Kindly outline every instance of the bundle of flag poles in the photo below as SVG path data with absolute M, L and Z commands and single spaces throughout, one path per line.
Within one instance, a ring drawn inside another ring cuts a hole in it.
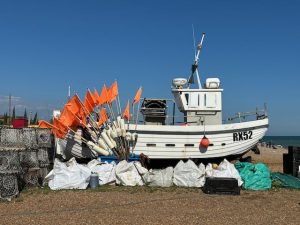
M 82 101 L 77 94 L 71 97 L 67 103 L 64 106 L 59 116 L 53 118 L 53 124 L 43 120 L 39 120 L 39 128 L 50 128 L 56 138 L 63 139 L 72 138 L 80 143 L 84 143 L 88 146 L 90 150 L 96 152 L 100 155 L 108 156 L 109 155 L 116 155 L 120 160 L 124 158 L 128 160 L 129 153 L 134 149 L 138 136 L 136 132 L 129 132 L 129 122 L 131 118 L 130 109 L 130 103 L 129 100 L 123 112 L 121 110 L 121 106 L 119 98 L 118 85 L 116 80 L 108 89 L 104 83 L 104 85 L 100 94 L 99 94 L 96 88 L 93 93 L 88 88 L 84 101 Z M 139 105 L 142 92 L 142 88 L 139 88 L 132 102 L 132 108 L 137 102 Z M 88 132 L 88 138 L 78 134 L 77 129 L 85 130 L 85 133 Z M 116 114 L 113 110 L 113 104 L 114 102 L 117 110 Z M 139 112 L 137 112 L 136 124 L 137 125 Z M 127 130 L 125 125 L 126 121 L 128 125 Z

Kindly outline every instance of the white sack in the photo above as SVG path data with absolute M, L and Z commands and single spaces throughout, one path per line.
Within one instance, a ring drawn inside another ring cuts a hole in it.
M 115 172 L 116 166 L 115 162 L 107 163 L 102 163 L 95 159 L 91 161 L 86 165 L 91 169 L 91 170 L 93 173 L 97 173 L 99 178 L 99 185 L 102 185 L 111 183 L 115 183 L 116 179 Z
M 173 184 L 173 171 L 174 171 L 173 167 L 169 167 L 165 169 L 150 169 L 148 173 L 144 175 L 144 179 L 147 184 L 147 185 L 151 186 L 168 187 L 172 186 Z
M 49 186 L 51 190 L 68 189 L 86 189 L 89 183 L 89 179 L 91 174 L 91 170 L 87 167 L 79 164 L 78 165 L 74 157 L 67 162 L 65 163 L 59 161 L 58 159 L 55 159 L 54 164 L 53 170 L 45 177 L 44 182 L 44 183 L 48 183 Z
M 129 163 L 125 160 L 124 160 L 120 162 L 116 165 L 115 173 L 116 175 L 116 183 L 120 185 L 127 186 L 134 186 L 138 185 L 140 186 L 144 185 L 144 182 L 141 176 L 145 175 L 148 171 L 147 169 L 141 166 L 140 162 L 131 162 Z
M 238 186 L 241 186 L 243 183 L 238 171 L 236 169 L 234 165 L 229 162 L 225 159 L 224 159 L 216 169 L 213 169 L 212 164 L 209 163 L 206 167 L 205 171 L 206 173 L 206 177 L 217 177 L 230 178 L 234 178 L 238 180 Z
M 174 169 L 174 174 L 173 181 L 176 186 L 187 187 L 203 187 L 205 183 L 205 166 L 201 163 L 198 168 L 197 166 L 192 160 L 188 160 L 185 164 L 183 161 L 178 162 L 178 163 Z

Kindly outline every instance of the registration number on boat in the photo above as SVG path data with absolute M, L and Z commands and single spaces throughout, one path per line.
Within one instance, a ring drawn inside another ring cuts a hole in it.
M 245 140 L 252 139 L 253 132 L 251 131 L 245 131 L 243 132 L 237 132 L 233 133 L 233 139 L 234 143 L 236 141 L 241 141 Z

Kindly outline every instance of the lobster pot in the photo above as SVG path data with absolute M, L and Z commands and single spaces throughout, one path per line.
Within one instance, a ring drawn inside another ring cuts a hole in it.
M 11 198 L 15 197 L 19 194 L 18 185 L 17 175 L 15 174 L 1 174 L 0 172 L 0 198 L 2 199 L 6 199 L 10 200 Z
M 52 148 L 53 144 L 52 143 L 52 139 L 51 130 L 49 129 L 42 129 L 38 128 L 37 130 L 36 128 L 36 133 L 37 143 L 40 149 L 41 148 Z
M 10 173 L 8 174 L 15 173 L 20 173 L 22 170 L 20 163 L 19 155 L 18 151 L 14 150 L 10 151 L 4 150 L 6 149 L 1 149 L 0 152 L 0 172 L 3 173 Z
M 39 172 L 38 177 L 39 184 L 43 184 L 42 183 L 44 179 L 49 173 L 51 170 L 49 169 L 49 165 L 48 167 L 44 167 L 39 169 L 38 174 Z
M 21 131 L 21 136 L 23 141 L 23 145 L 27 147 L 25 148 L 32 149 L 37 149 L 38 147 L 37 141 L 37 137 L 35 129 L 31 128 L 23 128 Z
M 33 168 L 29 169 L 23 174 L 21 178 L 24 183 L 25 186 L 28 187 L 33 186 L 37 186 L 39 185 L 40 175 L 39 170 L 41 169 L 37 168 Z
M 22 167 L 25 168 L 37 168 L 39 167 L 39 163 L 37 155 L 37 151 L 35 150 L 29 149 L 31 150 L 25 151 L 20 152 L 20 162 Z
M 22 129 L 21 129 L 4 128 L 0 129 L 0 145 L 6 147 L 23 147 L 24 145 L 22 135 L 21 136 Z
M 39 148 L 37 154 L 38 164 L 39 162 L 39 167 L 43 168 L 44 167 L 48 167 L 50 163 L 49 160 L 48 149 L 46 148 Z

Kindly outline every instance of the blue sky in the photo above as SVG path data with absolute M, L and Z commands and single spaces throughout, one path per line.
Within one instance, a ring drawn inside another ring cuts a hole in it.
M 60 108 L 66 99 L 68 85 L 83 98 L 87 88 L 100 90 L 104 83 L 109 85 L 114 79 L 118 80 L 122 103 L 133 97 L 139 86 L 143 85 L 143 97 L 171 97 L 170 87 L 172 79 L 176 77 L 188 77 L 193 57 L 192 23 L 198 40 L 204 31 L 206 35 L 199 65 L 202 82 L 208 77 L 220 77 L 224 89 L 223 100 L 224 118 L 240 111 L 251 111 L 267 102 L 269 108 L 270 122 L 269 135 L 300 135 L 300 92 L 299 88 L 300 80 L 300 2 L 295 0 L 283 1 L 216 1 L 180 1 L 176 0 L 146 1 L 107 1 L 93 0 L 79 1 L 75 0 L 33 1 L 6 1 L 0 0 L 0 113 L 7 111 L 7 101 L 5 97 L 10 93 L 21 98 L 13 101 L 18 113 L 22 115 L 25 107 L 30 111 L 38 111 L 41 117 L 49 117 L 53 108 Z

